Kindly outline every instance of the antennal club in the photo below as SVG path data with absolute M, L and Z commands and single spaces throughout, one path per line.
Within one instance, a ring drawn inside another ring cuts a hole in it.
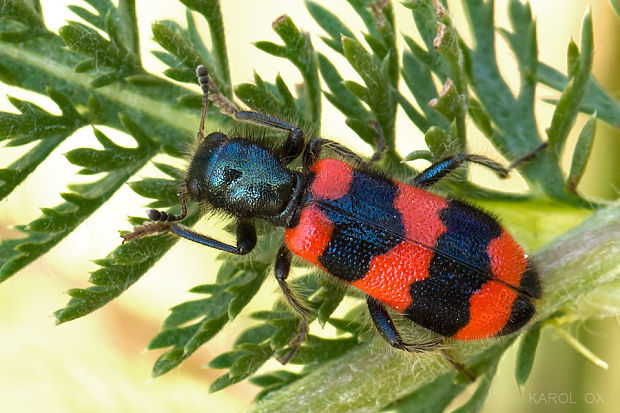
M 203 105 L 202 110 L 201 119 L 198 131 L 198 138 L 203 139 L 204 137 L 204 126 L 206 115 L 208 103 L 209 95 L 209 78 L 207 70 L 204 65 L 199 65 L 196 70 L 197 79 L 203 93 Z

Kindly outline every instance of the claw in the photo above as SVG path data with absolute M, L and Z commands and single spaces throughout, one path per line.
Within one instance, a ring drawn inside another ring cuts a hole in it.
M 410 352 L 417 353 L 421 353 L 433 351 L 440 349 L 442 344 L 444 340 L 442 339 L 438 339 L 419 343 L 403 343 L 402 349 Z
M 288 363 L 292 359 L 299 349 L 301 345 L 306 341 L 308 330 L 308 326 L 306 321 L 302 320 L 299 326 L 299 331 L 297 335 L 288 343 L 290 350 L 283 356 L 277 358 L 280 363 L 284 365 Z
M 468 383 L 471 383 L 475 381 L 477 377 L 476 374 L 466 369 L 466 367 L 461 363 L 455 360 L 453 356 L 445 350 L 440 350 L 440 351 L 445 360 L 459 373 L 465 378 Z
M 170 224 L 165 222 L 149 222 L 142 225 L 134 226 L 133 232 L 121 235 L 124 243 L 133 239 L 137 239 L 142 238 L 146 236 L 153 235 L 164 232 L 168 231 L 170 228 Z

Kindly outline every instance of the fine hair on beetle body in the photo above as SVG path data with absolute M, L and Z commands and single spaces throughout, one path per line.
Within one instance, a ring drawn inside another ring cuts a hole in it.
M 299 319 L 299 330 L 279 359 L 284 364 L 292 359 L 309 334 L 308 325 L 314 318 L 312 309 L 287 283 L 294 256 L 303 259 L 333 277 L 362 291 L 373 326 L 393 348 L 414 353 L 437 352 L 453 367 L 471 381 L 474 377 L 446 351 L 446 339 L 475 340 L 512 334 L 529 322 L 535 312 L 535 301 L 541 294 L 537 272 L 523 250 L 494 217 L 468 203 L 429 192 L 433 186 L 465 164 L 480 164 L 503 178 L 547 146 L 543 143 L 506 166 L 484 156 L 460 153 L 441 158 L 404 183 L 377 172 L 375 165 L 383 156 L 386 148 L 382 131 L 377 122 L 370 122 L 377 135 L 375 153 L 366 160 L 341 144 L 308 132 L 296 124 L 263 113 L 239 110 L 220 93 L 210 80 L 204 66 L 198 66 L 197 74 L 203 93 L 203 107 L 196 145 L 179 192 L 181 211 L 178 215 L 151 209 L 147 213 L 151 221 L 122 236 L 126 240 L 166 232 L 230 254 L 245 255 L 254 250 L 258 242 L 256 220 L 285 229 L 284 240 L 275 258 L 274 274 L 286 302 Z M 208 210 L 221 212 L 236 221 L 235 243 L 225 243 L 179 223 L 186 217 L 188 202 L 199 203 Z M 254 129 L 204 132 L 209 99 L 238 122 L 259 126 L 264 130 L 257 134 Z M 437 336 L 414 342 L 403 339 L 387 308 L 402 314 L 411 321 L 432 332 Z M 284 138 L 272 142 L 266 130 Z

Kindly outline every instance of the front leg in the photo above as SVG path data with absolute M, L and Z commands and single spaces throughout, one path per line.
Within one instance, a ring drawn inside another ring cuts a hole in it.
M 278 157 L 284 164 L 288 164 L 298 157 L 302 151 L 305 143 L 303 131 L 298 127 L 287 122 L 271 116 L 256 112 L 248 111 L 239 111 L 234 114 L 234 118 L 239 121 L 251 123 L 270 128 L 287 131 L 288 135 L 287 139 L 281 147 L 276 150 Z
M 243 220 L 238 222 L 236 230 L 236 245 L 232 245 L 222 242 L 203 234 L 197 232 L 187 227 L 174 222 L 161 221 L 149 222 L 143 225 L 134 227 L 134 231 L 128 234 L 122 235 L 124 242 L 134 239 L 166 232 L 171 232 L 176 235 L 191 241 L 222 251 L 238 255 L 245 255 L 252 251 L 256 245 L 257 239 L 256 231 L 253 222 Z M 149 216 L 153 215 L 150 210 Z
M 201 244 L 222 251 L 238 255 L 246 255 L 254 249 L 257 241 L 257 237 L 255 227 L 253 222 L 243 220 L 238 222 L 236 230 L 236 245 L 232 245 L 221 242 L 203 234 L 194 231 L 187 227 L 177 224 L 171 224 L 170 231 L 175 234 L 181 237 Z
M 291 252 L 284 244 L 280 249 L 276 258 L 275 269 L 275 276 L 287 302 L 294 311 L 301 319 L 298 334 L 289 343 L 290 350 L 283 356 L 279 360 L 282 364 L 286 364 L 295 355 L 302 343 L 306 340 L 308 331 L 308 324 L 311 318 L 311 310 L 305 306 L 297 296 L 293 292 L 288 285 L 286 281 L 290 272 L 291 262 L 292 257 Z
M 361 166 L 367 164 L 362 158 L 346 147 L 336 142 L 327 139 L 319 138 L 314 138 L 309 142 L 304 151 L 302 161 L 302 169 L 307 173 L 317 161 L 323 148 L 328 148 L 344 158 L 347 162 L 351 163 L 355 166 Z

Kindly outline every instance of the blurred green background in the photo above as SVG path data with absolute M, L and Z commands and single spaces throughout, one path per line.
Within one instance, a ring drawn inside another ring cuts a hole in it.
M 89 272 L 97 267 L 88 260 L 103 257 L 119 241 L 117 229 L 130 229 L 124 218 L 128 215 L 143 215 L 144 200 L 124 186 L 115 197 L 47 255 L 0 285 L 0 410 L 7 412 L 130 412 L 139 411 L 160 412 L 197 411 L 210 408 L 220 412 L 239 411 L 248 405 L 258 390 L 245 382 L 210 395 L 206 388 L 221 372 L 201 368 L 213 357 L 229 349 L 233 338 L 249 320 L 242 315 L 178 369 L 154 380 L 149 379 L 150 368 L 159 353 L 143 350 L 157 332 L 170 307 L 190 298 L 187 289 L 208 282 L 219 264 L 214 261 L 215 251 L 182 241 L 124 295 L 90 316 L 55 328 L 51 312 L 64 306 L 68 298 L 63 292 L 72 287 L 86 287 Z M 620 410 L 620 363 L 618 319 L 605 319 L 574 325 L 571 331 L 610 366 L 606 372 L 588 362 L 549 329 L 545 330 L 530 381 L 520 390 L 514 380 L 514 351 L 504 357 L 483 412 L 608 412 Z M 263 2 L 232 0 L 222 2 L 233 84 L 251 81 L 254 69 L 266 79 L 272 79 L 278 71 L 290 85 L 302 81 L 292 64 L 269 56 L 252 47 L 252 40 L 279 40 L 271 30 L 271 22 L 286 12 L 299 27 L 311 33 L 314 46 L 327 54 L 330 49 L 317 38 L 321 30 L 306 11 L 302 1 L 271 0 Z M 620 20 L 606 0 L 542 0 L 530 2 L 538 22 L 539 58 L 564 72 L 566 68 L 566 48 L 570 38 L 579 39 L 579 27 L 589 3 L 592 7 L 595 35 L 594 75 L 613 96 L 620 97 L 620 77 L 616 74 L 620 59 Z M 27 181 L 0 204 L 0 237 L 5 238 L 19 236 L 10 226 L 31 221 L 40 214 L 38 207 L 58 204 L 66 183 L 83 179 L 62 155 L 73 147 L 96 145 L 91 130 L 85 127 L 65 142 Z M 599 122 L 592 158 L 579 190 L 591 196 L 611 199 L 618 196 L 620 141 L 619 132 Z M 184 22 L 184 9 L 179 2 L 161 0 L 137 1 L 143 51 L 156 49 L 149 31 L 153 20 L 169 18 Z M 367 154 L 371 151 L 344 124 L 343 117 L 324 100 L 324 134 Z M 54 31 L 74 17 L 64 6 L 81 1 L 42 0 L 47 26 Z M 403 117 L 397 126 L 399 148 L 402 154 L 423 147 L 423 135 Z M 3 85 L 0 110 L 14 111 L 3 95 L 7 94 L 31 100 L 54 113 L 59 112 L 48 99 Z M 499 35 L 500 66 L 508 79 L 518 85 L 514 60 Z M 344 0 L 324 3 L 354 29 L 363 27 Z M 518 176 L 502 182 L 473 168 L 474 181 L 502 189 L 523 184 Z M 276 283 L 270 280 L 246 311 L 267 306 L 276 296 Z M 398 30 L 416 37 L 415 28 L 403 25 L 409 21 L 409 11 L 396 4 Z M 538 124 L 542 134 L 550 122 L 553 108 L 541 102 L 538 107 Z M 29 148 L 1 148 L 0 166 L 6 165 Z M 496 2 L 496 24 L 507 27 L 506 0 Z M 158 74 L 165 67 L 147 52 L 142 56 L 146 67 Z M 465 20 L 458 1 L 453 1 L 451 11 L 457 27 L 465 28 Z M 490 145 L 481 140 L 471 143 L 470 151 L 494 156 Z M 123 134 L 102 128 L 121 144 L 129 141 Z M 555 97 L 557 93 L 539 86 L 538 98 Z M 357 78 L 344 63 L 338 67 L 344 78 Z M 152 176 L 154 168 L 146 167 L 139 176 Z M 221 227 L 221 223 L 202 223 L 202 228 Z M 264 369 L 278 368 L 278 362 L 270 361 Z

